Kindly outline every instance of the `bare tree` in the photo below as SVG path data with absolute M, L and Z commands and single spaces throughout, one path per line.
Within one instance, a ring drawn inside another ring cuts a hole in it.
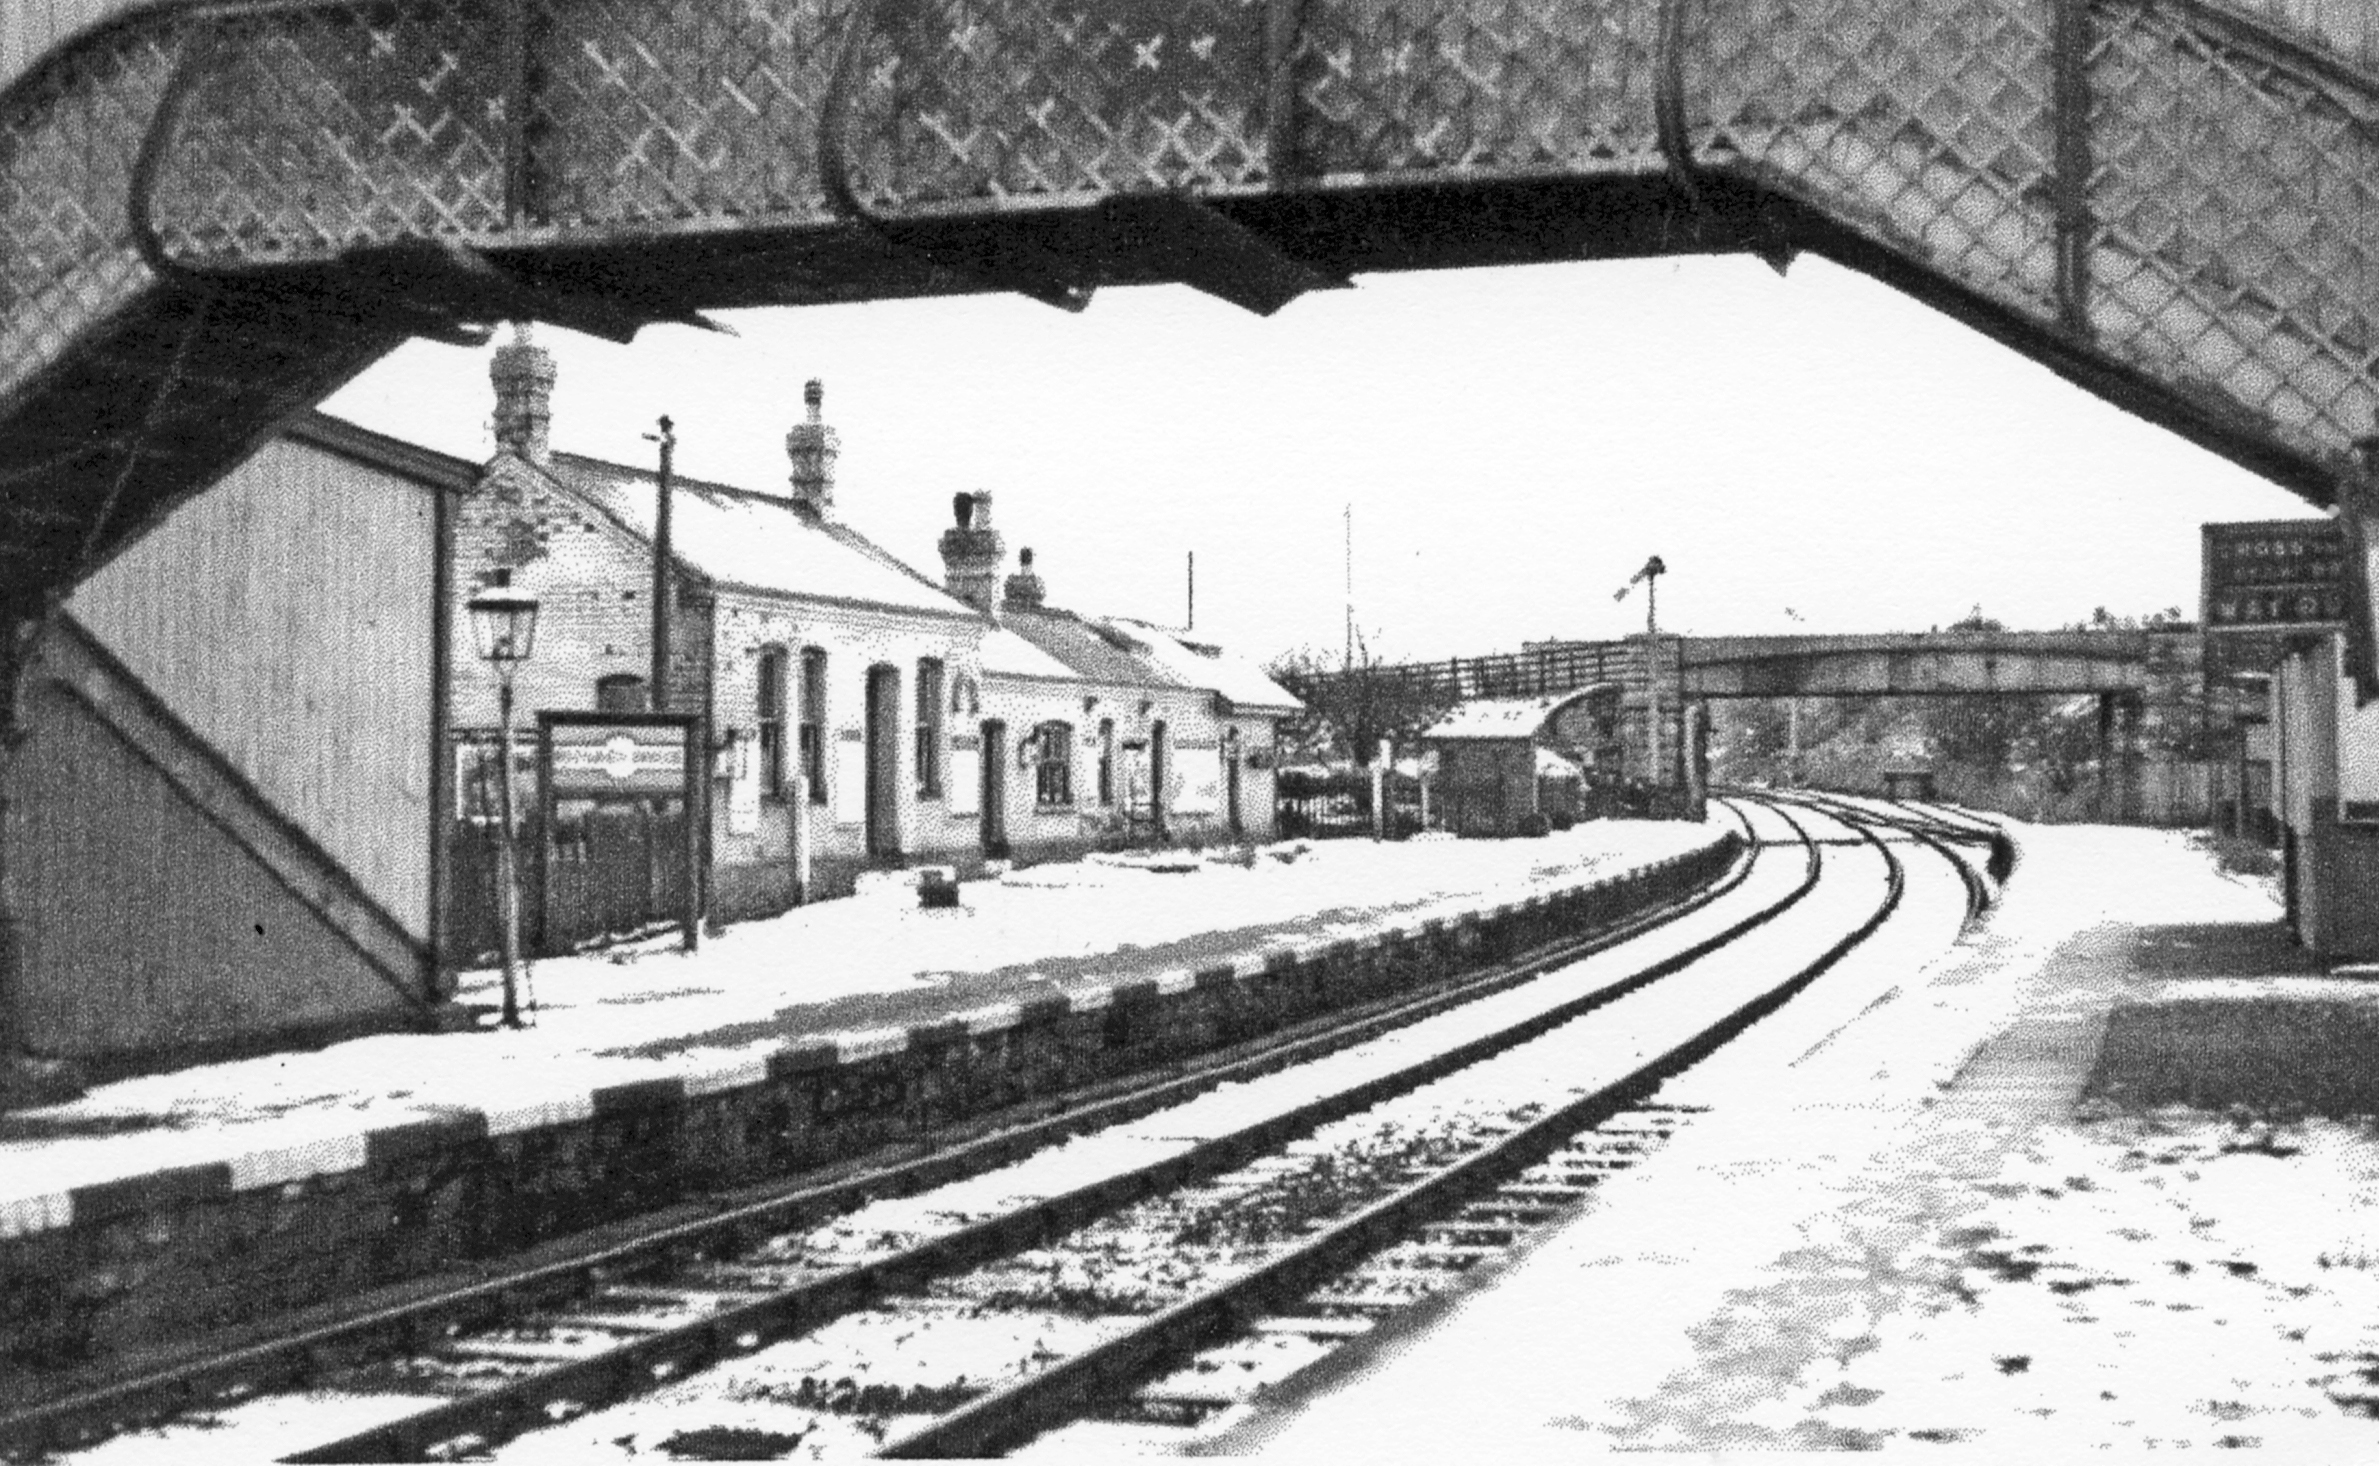
M 1283 739 L 1310 758 L 1370 763 L 1379 741 L 1409 739 L 1438 719 L 1449 705 L 1449 694 L 1442 683 L 1434 684 L 1415 669 L 1380 662 L 1357 640 L 1351 666 L 1306 647 L 1279 657 L 1267 668 L 1273 679 L 1299 696 L 1307 711 L 1283 723 Z

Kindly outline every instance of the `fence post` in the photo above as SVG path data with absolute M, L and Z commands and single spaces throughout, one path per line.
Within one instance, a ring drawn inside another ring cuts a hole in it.
M 690 953 L 699 949 L 706 904 L 703 887 L 708 875 L 703 854 L 707 842 L 709 821 L 708 794 L 711 778 L 708 721 L 706 716 L 695 721 L 683 731 L 684 765 L 684 820 L 681 856 L 685 886 L 681 898 L 682 948 Z

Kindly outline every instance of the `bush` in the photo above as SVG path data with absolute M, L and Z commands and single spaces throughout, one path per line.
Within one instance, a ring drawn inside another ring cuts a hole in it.
M 1551 822 L 1542 814 L 1532 813 L 1521 818 L 1517 827 L 1517 833 L 1523 837 L 1538 838 L 1547 836 L 1551 829 Z
M 1562 810 L 1553 813 L 1550 817 L 1550 827 L 1556 831 L 1567 831 L 1575 827 L 1576 818 L 1570 811 Z

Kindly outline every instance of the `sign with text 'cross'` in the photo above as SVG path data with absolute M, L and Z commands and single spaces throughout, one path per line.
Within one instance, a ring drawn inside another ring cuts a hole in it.
M 2288 634 L 2340 631 L 2347 621 L 2346 544 L 2341 526 L 2331 518 L 2205 524 L 2203 532 L 2201 625 L 2207 637 L 2207 674 L 2266 671 L 2278 659 Z

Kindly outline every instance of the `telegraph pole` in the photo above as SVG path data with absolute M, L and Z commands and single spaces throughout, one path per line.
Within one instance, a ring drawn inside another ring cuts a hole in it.
M 1345 638 L 1342 669 L 1351 671 L 1354 640 L 1354 625 L 1352 595 L 1352 534 L 1351 501 L 1344 507 Z
M 671 630 L 671 604 L 669 567 L 672 556 L 673 455 L 675 444 L 672 419 L 664 414 L 658 419 L 659 433 L 645 437 L 659 444 L 659 459 L 652 584 L 652 651 L 648 687 L 649 705 L 654 712 L 667 711 Z

